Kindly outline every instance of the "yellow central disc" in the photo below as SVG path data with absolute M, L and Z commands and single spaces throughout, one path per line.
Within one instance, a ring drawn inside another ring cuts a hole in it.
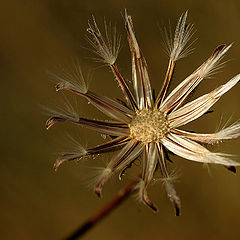
M 133 117 L 132 121 L 129 125 L 130 131 L 130 135 L 132 138 L 145 143 L 154 142 L 159 142 L 166 134 L 169 130 L 168 123 L 164 113 L 156 109 L 152 110 L 148 109 L 142 109 L 144 110 L 137 111 L 135 116 Z

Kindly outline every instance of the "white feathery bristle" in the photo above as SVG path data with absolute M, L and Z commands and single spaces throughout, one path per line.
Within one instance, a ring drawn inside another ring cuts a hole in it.
M 163 183 L 164 185 L 166 181 L 167 182 L 178 182 L 176 181 L 180 178 L 181 172 L 179 169 L 173 169 L 173 170 L 169 172 L 167 177 L 159 177 L 161 178 L 157 179 L 157 183 L 159 181 Z
M 99 179 L 99 178 L 105 170 L 107 168 L 105 167 L 100 167 L 84 166 L 89 169 L 88 170 L 87 172 L 88 172 L 84 177 L 84 185 L 90 190 L 94 189 L 93 188 L 96 184 Z M 94 156 L 90 156 L 90 159 L 94 158 Z
M 240 166 L 240 162 L 235 161 L 229 158 L 232 158 L 233 156 L 232 154 L 220 153 L 214 153 L 210 152 L 206 154 L 205 157 L 208 161 L 208 163 L 212 163 L 219 164 L 227 166 Z
M 137 190 L 136 193 L 136 197 L 137 201 L 142 202 L 143 202 L 142 195 L 143 191 L 145 187 L 145 183 L 144 180 L 141 179 L 138 183 L 135 188 Z
M 71 152 L 75 153 L 79 152 L 78 153 L 83 155 L 83 156 L 87 154 L 87 151 L 85 147 L 80 143 L 79 139 L 81 138 L 80 134 L 77 134 L 77 135 L 73 137 L 72 135 L 68 134 L 67 135 L 66 142 L 64 143 L 65 147 L 66 145 L 67 140 L 69 143 L 69 147 L 70 145 L 72 150 Z M 65 154 L 70 152 L 64 152 Z
M 176 61 L 180 59 L 185 57 L 191 53 L 193 49 L 192 48 L 193 40 L 190 44 L 189 41 L 194 33 L 194 31 L 193 24 L 186 24 L 186 22 L 188 11 L 187 11 L 181 15 L 178 22 L 175 30 L 174 37 L 172 35 L 171 30 L 168 31 L 165 27 L 164 31 L 166 36 L 166 40 L 165 41 L 167 49 L 166 50 L 171 60 Z
M 174 134 L 168 134 L 169 140 L 165 140 L 165 139 L 162 140 L 165 147 L 172 152 L 186 159 L 193 161 L 204 163 L 211 163 L 220 164 L 228 166 L 239 166 L 240 164 L 240 163 L 230 159 L 232 155 L 221 153 L 213 153 L 201 145 L 197 143 L 196 142 Z
M 108 167 L 106 167 L 102 172 L 97 179 L 94 189 L 95 193 L 100 197 L 101 195 L 102 189 L 104 185 L 112 175 L 113 173 L 112 169 Z
M 218 132 L 216 134 L 217 138 L 225 140 L 230 139 L 234 139 L 240 136 L 240 123 L 239 121 L 235 123 L 234 123 L 228 127 L 224 128 Z
M 56 87 L 56 90 L 69 89 L 75 90 L 82 93 L 86 93 L 88 90 L 88 86 L 83 75 L 80 65 L 78 60 L 72 60 L 70 64 L 61 66 L 56 70 L 60 72 L 58 73 L 49 72 L 49 74 L 53 76 L 55 81 L 58 81 L 58 83 Z
M 96 59 L 102 62 L 102 60 L 105 64 L 109 64 L 112 65 L 115 63 L 119 53 L 120 49 L 121 36 L 117 34 L 116 25 L 112 26 L 111 22 L 110 21 L 108 25 L 105 19 L 104 22 L 105 32 L 103 36 L 101 32 L 99 29 L 95 19 L 93 15 L 92 19 L 93 25 L 89 20 L 89 28 L 86 30 L 92 35 L 92 39 L 91 40 L 88 36 L 87 39 L 93 48 L 93 52 L 99 56 L 100 57 Z
M 75 160 L 79 160 L 80 159 L 87 154 L 87 150 L 80 144 L 78 140 L 69 135 L 66 136 L 68 136 L 67 138 L 64 142 L 64 147 L 66 147 L 66 142 L 70 145 L 68 146 L 72 149 L 69 151 L 62 151 L 59 153 L 59 157 L 56 160 L 54 166 L 54 170 L 57 171 L 59 167 L 62 163 Z
M 47 115 L 50 116 L 58 117 L 67 119 L 71 120 L 76 121 L 79 119 L 79 115 L 77 111 L 76 112 L 76 107 L 73 106 L 67 98 L 63 95 L 62 94 L 63 98 L 63 105 L 62 103 L 60 107 L 59 105 L 52 107 L 54 108 L 43 107 L 44 110 Z
M 231 48 L 232 44 L 229 44 L 222 48 L 220 52 L 219 51 L 215 57 L 213 53 L 213 58 L 209 59 L 204 65 L 205 66 L 201 66 L 201 72 L 200 70 L 199 75 L 203 78 L 210 77 L 214 74 L 215 74 L 221 69 L 222 69 L 225 63 L 226 62 L 222 62 L 221 64 L 221 61 L 228 50 Z

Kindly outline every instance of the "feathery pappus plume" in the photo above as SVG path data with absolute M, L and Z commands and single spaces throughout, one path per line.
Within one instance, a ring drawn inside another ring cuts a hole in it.
M 207 112 L 221 97 L 225 93 L 238 83 L 240 79 L 240 74 L 210 92 L 187 103 L 186 99 L 193 90 L 206 78 L 222 65 L 221 60 L 232 45 L 221 45 L 216 48 L 206 61 L 185 79 L 167 96 L 167 92 L 173 75 L 176 62 L 191 52 L 191 44 L 190 40 L 193 34 L 193 25 L 186 23 L 187 12 L 182 14 L 176 26 L 175 32 L 167 40 L 167 49 L 169 56 L 169 64 L 162 87 L 155 99 L 153 95 L 146 61 L 136 39 L 132 18 L 125 12 L 125 28 L 131 53 L 133 92 L 118 69 L 116 62 L 120 45 L 120 38 L 116 33 L 115 27 L 112 32 L 105 23 L 105 34 L 100 32 L 94 17 L 87 30 L 91 38 L 91 44 L 99 58 L 110 68 L 122 90 L 125 100 L 118 101 L 94 92 L 86 88 L 81 71 L 77 67 L 77 73 L 66 77 L 57 77 L 60 81 L 56 87 L 57 90 L 68 90 L 85 98 L 94 106 L 113 120 L 107 121 L 93 120 L 76 116 L 62 115 L 52 116 L 46 123 L 47 128 L 58 122 L 68 122 L 80 125 L 111 137 L 111 140 L 97 146 L 88 148 L 81 148 L 77 151 L 67 153 L 59 156 L 53 168 L 57 169 L 64 162 L 80 159 L 84 156 L 116 151 L 116 152 L 98 177 L 94 189 L 95 193 L 100 196 L 104 185 L 112 175 L 119 174 L 119 180 L 136 159 L 140 159 L 142 168 L 136 188 L 140 200 L 156 212 L 157 208 L 149 198 L 147 190 L 152 181 L 157 168 L 160 169 L 167 194 L 175 209 L 177 216 L 180 212 L 180 200 L 174 187 L 172 179 L 168 171 L 168 151 L 188 160 L 204 163 L 219 164 L 232 171 L 236 171 L 235 167 L 240 165 L 240 163 L 231 159 L 231 155 L 210 151 L 202 144 L 213 144 L 226 140 L 240 137 L 240 121 L 211 134 L 187 132 L 179 128 L 200 117 Z M 84 86 L 78 86 L 80 81 Z

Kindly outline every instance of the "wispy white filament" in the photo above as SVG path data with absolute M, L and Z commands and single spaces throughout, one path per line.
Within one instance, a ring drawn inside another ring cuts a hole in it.
M 191 47 L 192 43 L 189 44 L 189 40 L 190 40 L 194 33 L 194 31 L 193 24 L 186 24 L 186 21 L 188 12 L 187 11 L 183 14 L 182 14 L 178 22 L 175 30 L 174 37 L 172 37 L 171 30 L 168 34 L 166 28 L 165 31 L 166 37 L 167 51 L 169 55 L 171 60 L 176 61 L 188 55 L 192 52 L 192 48 Z
M 93 41 L 89 38 L 87 38 L 89 42 L 92 46 L 94 50 L 94 51 L 99 57 L 98 61 L 99 60 L 111 65 L 115 63 L 120 49 L 120 45 L 121 39 L 120 35 L 117 34 L 116 26 L 112 27 L 111 23 L 107 24 L 106 20 L 105 22 L 104 20 L 105 32 L 103 36 L 101 32 L 102 31 L 100 31 L 93 15 L 92 20 L 92 25 L 90 21 L 89 22 L 89 28 L 87 29 L 89 33 L 93 36 Z

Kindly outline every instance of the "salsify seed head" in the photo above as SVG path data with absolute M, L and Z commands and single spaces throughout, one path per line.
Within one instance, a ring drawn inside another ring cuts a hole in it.
M 74 74 L 66 74 L 60 77 L 56 76 L 60 82 L 57 86 L 58 91 L 62 90 L 69 91 L 83 97 L 99 110 L 112 119 L 107 121 L 84 118 L 78 115 L 71 115 L 67 112 L 56 113 L 47 122 L 47 129 L 57 123 L 71 123 L 88 128 L 102 134 L 109 136 L 109 140 L 101 144 L 92 147 L 75 149 L 71 152 L 62 154 L 55 163 L 55 169 L 65 162 L 81 159 L 85 156 L 92 156 L 109 152 L 114 152 L 111 158 L 96 179 L 94 190 L 98 196 L 101 196 L 103 186 L 114 174 L 118 174 L 120 180 L 137 159 L 141 162 L 141 168 L 135 190 L 138 191 L 138 198 L 156 212 L 157 208 L 148 196 L 147 189 L 153 181 L 155 172 L 159 169 L 164 180 L 164 186 L 167 194 L 175 209 L 176 216 L 180 214 L 180 200 L 173 184 L 173 180 L 169 172 L 169 162 L 172 162 L 168 153 L 173 153 L 185 159 L 206 164 L 218 164 L 235 173 L 240 163 L 231 159 L 233 155 L 209 151 L 204 144 L 212 144 L 240 137 L 240 123 L 236 122 L 229 126 L 225 126 L 222 130 L 212 133 L 198 133 L 186 131 L 179 128 L 200 117 L 207 112 L 222 96 L 240 81 L 240 73 L 224 84 L 204 95 L 186 103 L 189 94 L 204 80 L 209 81 L 206 79 L 222 66 L 221 60 L 232 45 L 218 45 L 209 58 L 167 95 L 177 61 L 189 54 L 192 49 L 190 40 L 193 33 L 193 25 L 187 23 L 187 12 L 181 15 L 173 35 L 167 38 L 168 47 L 169 63 L 161 89 L 156 98 L 151 87 L 147 64 L 136 37 L 131 16 L 125 10 L 125 28 L 131 54 L 132 72 L 132 90 L 116 65 L 116 61 L 120 46 L 120 39 L 116 33 L 116 28 L 111 31 L 105 23 L 105 34 L 101 32 L 94 18 L 89 25 L 88 32 L 91 38 L 90 42 L 97 56 L 110 68 L 124 95 L 124 100 L 116 100 L 89 90 L 84 83 L 81 68 L 74 66 Z

